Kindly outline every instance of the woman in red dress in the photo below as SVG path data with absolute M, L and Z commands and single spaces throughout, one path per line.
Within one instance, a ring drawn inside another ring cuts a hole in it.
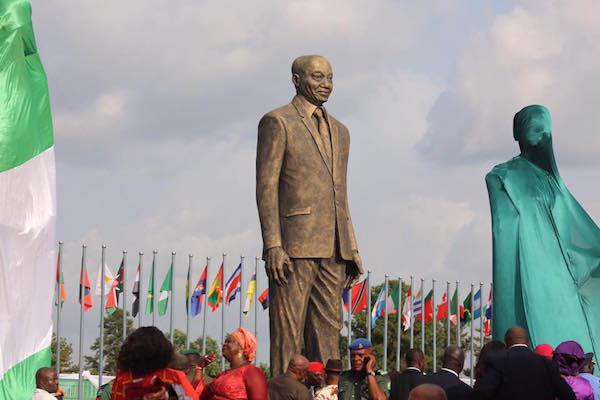
M 153 400 L 158 399 L 197 400 L 198 396 L 183 372 L 168 368 L 167 366 L 173 355 L 174 349 L 161 331 L 154 327 L 141 327 L 129 335 L 120 350 L 117 361 L 117 375 L 112 385 L 111 400 Z
M 228 335 L 223 346 L 222 351 L 223 357 L 230 363 L 230 369 L 219 374 L 204 390 L 201 396 L 201 400 L 268 400 L 268 394 L 267 380 L 261 369 L 251 364 L 255 358 L 256 352 L 256 339 L 250 332 L 243 328 L 240 328 Z

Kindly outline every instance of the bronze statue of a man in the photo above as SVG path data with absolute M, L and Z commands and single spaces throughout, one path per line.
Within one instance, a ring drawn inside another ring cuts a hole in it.
M 321 56 L 302 56 L 293 61 L 292 68 L 292 80 L 297 92 L 291 103 L 267 113 L 259 122 L 256 168 L 257 172 L 256 193 L 263 240 L 263 257 L 269 279 L 270 301 L 270 359 L 272 375 L 276 376 L 284 372 L 289 360 L 294 354 L 302 352 L 311 360 L 325 362 L 329 359 L 339 359 L 339 334 L 342 327 L 341 297 L 344 286 L 355 280 L 363 271 L 348 206 L 346 177 L 350 141 L 348 129 L 326 111 L 323 106 L 333 90 L 332 69 L 328 60 Z

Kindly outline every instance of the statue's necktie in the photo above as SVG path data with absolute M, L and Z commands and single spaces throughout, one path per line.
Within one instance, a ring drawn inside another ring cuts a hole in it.
M 316 116 L 318 123 L 318 129 L 325 151 L 328 164 L 331 166 L 332 154 L 331 138 L 330 137 L 329 127 L 325 118 L 323 108 L 319 107 L 315 110 L 314 115 Z

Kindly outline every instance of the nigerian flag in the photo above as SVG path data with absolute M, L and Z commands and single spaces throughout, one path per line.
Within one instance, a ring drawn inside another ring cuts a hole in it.
M 172 289 L 172 273 L 173 267 L 172 263 L 162 283 L 160 290 L 160 294 L 158 303 L 158 307 L 159 315 L 164 316 L 166 313 Z
M 47 78 L 40 59 L 33 32 L 30 3 L 25 0 L 0 0 L 0 268 L 0 399 L 30 399 L 35 388 L 35 373 L 38 368 L 50 365 L 50 345 L 52 333 L 52 314 L 56 269 L 55 230 L 56 208 L 54 142 Z

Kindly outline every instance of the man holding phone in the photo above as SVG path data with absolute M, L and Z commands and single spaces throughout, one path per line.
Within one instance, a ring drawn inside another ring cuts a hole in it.
M 342 373 L 340 378 L 339 385 L 338 400 L 386 400 L 389 394 L 390 386 L 390 379 L 386 372 L 380 370 L 376 370 L 376 359 L 372 352 L 372 345 L 370 341 L 364 338 L 360 338 L 353 341 L 349 346 L 351 369 Z

